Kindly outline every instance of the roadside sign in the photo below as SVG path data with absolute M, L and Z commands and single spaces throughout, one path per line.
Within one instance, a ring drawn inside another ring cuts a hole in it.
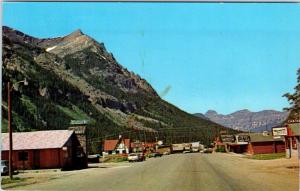
M 235 136 L 233 135 L 221 135 L 221 139 L 223 143 L 231 143 L 235 142 Z
M 300 123 L 300 119 L 295 119 L 291 120 L 286 121 L 289 123 Z
M 250 142 L 250 136 L 248 135 L 238 135 L 237 138 L 237 143 L 246 143 Z
M 84 125 L 88 124 L 89 121 L 87 120 L 71 120 L 70 123 L 72 125 Z
M 287 128 L 285 127 L 277 127 L 279 128 L 274 128 L 272 129 L 273 133 L 273 136 L 282 136 L 287 135 Z

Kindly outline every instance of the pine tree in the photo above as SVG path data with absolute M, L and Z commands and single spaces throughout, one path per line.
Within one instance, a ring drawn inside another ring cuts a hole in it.
M 289 120 L 299 120 L 300 118 L 300 67 L 297 72 L 298 77 L 297 78 L 297 84 L 294 89 L 295 89 L 295 92 L 293 94 L 287 93 L 283 95 L 284 98 L 285 96 L 288 100 L 290 104 L 290 107 L 284 109 L 290 112 L 288 119 Z

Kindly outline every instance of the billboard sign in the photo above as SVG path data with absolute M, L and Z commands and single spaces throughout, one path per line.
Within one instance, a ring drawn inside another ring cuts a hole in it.
M 71 120 L 70 123 L 72 125 L 84 125 L 88 124 L 89 121 L 87 120 Z
M 277 127 L 279 128 L 274 128 L 272 129 L 273 133 L 273 136 L 283 136 L 287 135 L 287 128 L 285 127 Z
M 233 135 L 221 135 L 221 139 L 223 143 L 234 143 L 235 141 L 235 136 Z
M 250 142 L 250 136 L 248 135 L 237 135 L 237 143 L 244 144 L 248 144 L 246 143 Z

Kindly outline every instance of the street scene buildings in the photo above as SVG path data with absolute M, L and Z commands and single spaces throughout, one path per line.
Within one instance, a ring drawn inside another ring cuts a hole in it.
M 258 154 L 281 153 L 286 153 L 286 158 L 291 158 L 292 156 L 299 159 L 299 140 L 298 131 L 300 128 L 300 123 L 290 123 L 283 127 L 277 127 L 273 128 L 272 132 L 254 133 L 245 133 L 234 135 L 221 135 L 221 139 L 217 138 L 215 142 L 216 147 L 219 149 L 221 148 L 227 151 L 238 153 Z

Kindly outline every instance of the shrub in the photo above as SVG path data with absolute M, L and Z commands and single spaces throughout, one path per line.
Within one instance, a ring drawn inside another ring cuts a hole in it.
M 226 151 L 224 147 L 219 147 L 214 151 L 219 152 L 225 153 Z

